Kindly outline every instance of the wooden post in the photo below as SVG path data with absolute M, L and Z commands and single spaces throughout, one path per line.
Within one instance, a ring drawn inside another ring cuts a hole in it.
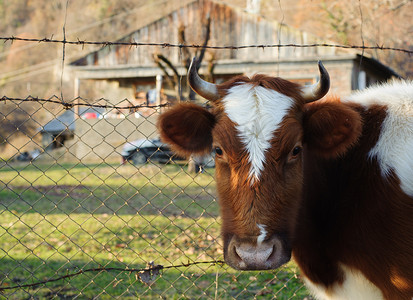
M 74 96 L 75 100 L 74 113 L 74 119 L 77 120 L 75 119 L 79 118 L 79 108 L 78 103 L 79 105 L 79 98 L 78 100 L 79 95 L 80 83 L 80 79 L 76 77 L 74 81 Z
M 159 74 L 157 75 L 156 76 L 156 105 L 159 106 L 161 105 L 161 93 L 163 77 L 163 76 Z

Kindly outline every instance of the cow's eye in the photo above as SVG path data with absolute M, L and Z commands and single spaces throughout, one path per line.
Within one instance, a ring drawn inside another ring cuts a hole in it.
M 296 146 L 292 151 L 292 156 L 295 157 L 299 155 L 302 150 L 303 149 L 299 146 Z
M 214 150 L 216 156 L 222 156 L 223 154 L 223 150 L 219 147 L 215 147 Z
M 292 163 L 293 162 L 297 161 L 298 157 L 299 158 L 302 151 L 303 150 L 302 145 L 301 143 L 297 143 L 288 155 L 287 161 Z

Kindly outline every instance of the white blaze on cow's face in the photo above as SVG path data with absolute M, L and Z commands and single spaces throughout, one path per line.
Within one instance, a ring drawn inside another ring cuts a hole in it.
M 258 229 L 259 227 L 260 232 L 259 236 L 257 238 L 257 242 L 258 244 L 262 244 L 265 239 L 266 239 L 268 231 L 267 233 L 266 229 L 266 225 L 258 224 L 257 225 Z
M 281 123 L 295 103 L 293 99 L 278 92 L 263 87 L 250 84 L 240 84 L 229 89 L 227 94 L 222 101 L 226 113 L 230 120 L 236 124 L 236 128 L 239 134 L 239 137 L 249 155 L 250 170 L 249 175 L 252 183 L 259 180 L 265 165 L 265 153 L 271 146 L 270 141 L 272 140 L 274 133 L 279 127 Z
M 217 122 L 213 130 L 213 146 L 220 150 L 216 157 L 216 172 L 217 188 L 220 201 L 221 214 L 223 218 L 222 231 L 224 243 L 224 256 L 228 264 L 239 269 L 267 269 L 276 268 L 290 259 L 290 244 L 288 238 L 290 230 L 289 221 L 286 217 L 296 208 L 301 189 L 301 152 L 302 146 L 301 109 L 304 104 L 304 99 L 300 97 L 300 86 L 282 79 L 258 75 L 250 79 L 243 77 L 226 85 L 219 86 L 222 97 L 216 105 Z

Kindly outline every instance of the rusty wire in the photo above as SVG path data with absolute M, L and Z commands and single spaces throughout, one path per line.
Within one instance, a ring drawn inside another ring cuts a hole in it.
M 124 105 L 93 104 L 91 103 L 77 102 L 80 100 L 90 102 L 109 101 L 108 99 L 102 98 L 97 99 L 92 101 L 85 99 L 81 97 L 77 97 L 68 101 L 64 100 L 60 97 L 56 95 L 54 95 L 49 98 L 41 98 L 33 96 L 28 96 L 25 98 L 14 97 L 2 96 L 0 99 L 0 103 L 8 101 L 19 102 L 29 102 L 50 103 L 62 105 L 66 109 L 70 109 L 76 106 L 79 106 L 95 108 L 116 109 L 130 109 L 153 108 L 153 109 L 165 107 L 172 105 L 169 102 L 161 104 L 155 105 L 145 104 L 124 106 Z M 123 101 L 127 101 L 128 103 L 132 103 L 131 101 L 125 98 Z
M 175 268 L 188 267 L 196 265 L 207 264 L 214 265 L 218 264 L 222 265 L 226 263 L 221 260 L 213 260 L 211 261 L 201 261 L 184 263 L 177 265 L 164 266 L 160 265 L 156 265 L 152 267 L 146 268 L 135 268 L 131 269 L 127 268 L 105 267 L 99 268 L 92 268 L 83 270 L 55 278 L 47 279 L 49 280 L 39 281 L 31 284 L 8 286 L 0 286 L 0 292 L 7 290 L 11 290 L 21 288 L 30 288 L 49 283 L 54 282 L 92 272 L 108 272 L 113 271 L 135 273 L 150 272 L 163 270 Z
M 217 50 L 227 50 L 225 49 L 238 50 L 252 48 L 308 48 L 316 47 L 337 48 L 348 49 L 394 51 L 409 54 L 413 54 L 413 50 L 393 47 L 387 47 L 383 45 L 368 46 L 364 45 L 352 45 L 334 44 L 324 43 L 302 44 L 296 44 L 292 43 L 286 44 L 259 44 L 243 45 L 235 46 L 237 45 L 217 46 L 208 46 L 197 44 L 178 44 L 163 42 L 136 42 L 108 41 L 98 41 L 74 40 L 63 39 L 63 40 L 48 38 L 24 38 L 12 36 L 7 37 L 0 37 L 4 42 L 11 41 L 37 42 L 40 43 L 57 43 L 83 46 L 88 45 L 95 45 L 104 47 L 107 46 L 128 46 L 132 47 L 149 46 L 167 48 L 194 48 L 199 49 L 203 48 Z

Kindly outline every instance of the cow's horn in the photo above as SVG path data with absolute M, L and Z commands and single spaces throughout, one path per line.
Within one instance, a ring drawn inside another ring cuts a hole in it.
M 197 60 L 195 56 L 191 63 L 188 73 L 188 80 L 189 84 L 194 91 L 198 94 L 206 99 L 211 101 L 215 101 L 219 99 L 219 95 L 218 90 L 215 84 L 210 83 L 200 78 L 200 77 L 197 72 L 197 68 L 196 64 Z
M 318 61 L 319 70 L 320 74 L 320 80 L 316 83 L 312 85 L 308 86 L 304 86 L 302 89 L 302 96 L 303 96 L 307 103 L 315 101 L 323 97 L 329 91 L 330 83 L 330 78 L 328 73 L 321 61 Z

